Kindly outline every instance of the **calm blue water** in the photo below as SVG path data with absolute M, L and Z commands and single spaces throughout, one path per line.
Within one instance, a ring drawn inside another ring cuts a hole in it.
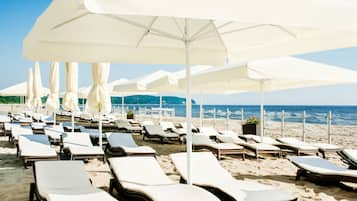
M 333 112 L 332 113 L 332 124 L 341 125 L 357 125 L 357 106 L 280 106 L 278 105 L 270 106 L 269 105 L 264 107 L 266 114 L 265 119 L 275 121 L 281 121 L 281 111 L 284 110 L 285 112 L 285 122 L 302 122 L 302 113 L 305 109 L 306 113 L 306 122 L 309 123 L 326 124 L 327 119 L 326 118 L 329 111 Z M 241 110 L 243 107 L 244 113 L 244 119 L 253 116 L 259 117 L 259 105 L 204 105 L 205 118 L 213 118 L 213 111 L 216 110 L 216 118 L 226 118 L 227 112 L 228 108 L 230 112 L 230 119 L 241 119 Z M 185 116 L 186 111 L 185 109 L 185 105 L 164 105 L 163 108 L 175 108 L 175 116 Z M 125 108 L 132 110 L 137 110 L 140 108 L 147 108 L 158 107 L 158 105 L 126 105 Z M 199 117 L 199 105 L 193 105 L 192 112 L 193 117 Z

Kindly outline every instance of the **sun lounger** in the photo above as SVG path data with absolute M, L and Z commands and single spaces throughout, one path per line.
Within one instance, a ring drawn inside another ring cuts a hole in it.
M 114 188 L 128 200 L 166 201 L 219 201 L 219 199 L 209 192 L 194 186 L 190 186 L 185 184 L 179 184 L 175 183 L 167 177 L 154 157 L 132 156 L 134 157 L 129 157 L 109 158 L 109 162 L 114 179 L 111 180 L 109 192 L 113 192 Z
M 138 126 L 135 126 L 126 121 L 121 120 L 117 120 L 119 121 L 116 121 L 116 125 L 118 129 L 123 130 L 127 132 L 134 133 L 141 133 L 142 131 L 142 127 Z
M 51 148 L 48 136 L 44 135 L 20 135 L 18 141 L 18 155 L 23 161 L 25 168 L 29 162 L 32 162 L 40 160 L 58 160 L 58 157 L 56 152 L 54 148 Z
M 218 137 L 216 136 L 220 135 L 216 129 L 212 127 L 202 127 L 199 129 L 199 133 L 203 135 L 206 135 L 212 137 Z
M 209 150 L 214 153 L 217 157 L 217 159 L 221 159 L 222 154 L 223 155 L 238 155 L 236 154 L 242 155 L 243 160 L 245 157 L 244 147 L 237 145 L 233 143 L 218 143 L 210 139 L 209 135 L 196 134 L 192 135 L 192 136 L 192 141 L 193 149 L 196 150 L 204 149 Z
M 62 124 L 65 132 L 72 132 L 72 122 L 63 122 Z M 81 132 L 82 126 L 80 126 L 74 125 L 74 132 Z
M 49 136 L 50 142 L 54 144 L 56 144 L 60 143 L 61 139 L 61 136 L 64 132 L 63 126 L 61 125 L 51 125 L 53 126 L 48 126 L 44 128 L 44 131 L 45 135 Z
M 108 144 L 106 148 L 109 153 L 113 156 L 122 156 L 143 155 L 148 155 L 155 156 L 156 152 L 155 150 L 148 146 L 138 146 L 134 140 L 131 134 L 125 133 L 107 133 L 107 136 Z
M 63 150 L 64 152 L 69 154 L 71 159 L 73 160 L 78 159 L 90 159 L 95 158 L 102 159 L 104 162 L 104 151 L 98 146 L 93 146 L 92 142 L 91 142 L 89 134 L 81 132 L 82 133 L 75 133 L 67 132 L 62 135 Z
M 221 166 L 211 153 L 207 152 L 196 152 L 191 154 L 191 163 L 192 173 L 191 178 L 193 184 L 204 188 L 213 193 L 222 200 L 237 201 L 285 201 L 296 200 L 298 199 L 289 192 L 282 189 L 267 185 L 260 184 L 255 182 L 249 182 L 241 180 L 238 180 L 231 176 L 230 173 Z M 181 176 L 181 182 L 187 181 L 187 153 L 177 153 L 175 154 L 171 154 L 170 156 L 177 170 Z
M 160 125 L 164 131 L 168 132 L 172 132 L 176 133 L 181 136 L 187 135 L 186 134 L 186 129 L 182 128 L 176 128 L 176 127 L 173 122 L 163 121 L 162 122 L 161 120 Z
M 299 168 L 297 172 L 296 179 L 299 180 L 303 176 L 307 177 L 310 180 L 317 183 L 324 184 L 334 183 L 338 183 L 342 181 L 351 182 L 357 182 L 357 170 L 351 170 L 337 165 L 325 159 L 315 156 L 302 156 L 298 157 L 287 157 L 293 164 Z
M 344 150 L 337 152 L 342 158 L 345 163 L 349 165 L 351 169 L 357 169 L 357 150 L 355 149 L 344 149 Z
M 278 138 L 277 140 L 282 143 L 280 145 L 276 145 L 283 149 L 288 149 L 294 151 L 296 155 L 300 156 L 302 154 L 309 154 L 318 155 L 319 151 L 319 148 L 308 143 L 304 142 L 301 141 L 295 138 L 285 137 L 281 138 Z
M 274 145 L 278 145 L 282 144 L 273 138 L 268 136 L 261 136 L 249 134 L 244 134 L 246 135 L 240 135 L 238 136 L 248 142 L 250 141 L 258 143 L 262 143 Z
M 185 122 L 179 123 L 180 127 L 178 128 L 183 128 L 183 130 L 187 130 L 187 123 Z M 199 129 L 192 124 L 191 123 L 191 128 L 193 133 L 198 133 L 199 131 Z
M 90 201 L 118 201 L 115 199 L 106 192 L 99 189 L 93 186 L 87 173 L 85 169 L 84 165 L 82 161 L 70 161 L 42 161 L 36 162 L 33 169 L 34 173 L 34 183 L 31 183 L 30 188 L 30 201 L 33 201 L 36 196 L 36 200 L 43 201 L 77 201 L 81 200 Z
M 164 132 L 161 127 L 162 126 L 156 125 L 145 125 L 144 128 L 143 140 L 145 140 L 145 138 L 150 138 L 148 139 L 157 138 L 160 140 L 161 143 L 163 143 L 165 139 L 169 140 L 180 140 L 178 134 L 169 132 Z
M 232 131 L 228 130 L 224 131 L 220 131 L 221 135 L 218 135 L 217 138 L 220 141 L 226 143 L 234 143 L 254 152 L 257 159 L 258 159 L 260 154 L 277 154 L 280 158 L 281 154 L 281 150 L 280 148 L 270 144 L 253 142 L 253 143 L 246 142 L 238 137 L 238 135 Z
M 46 125 L 46 123 L 40 122 L 33 122 L 31 123 L 31 127 L 32 129 L 34 134 L 44 134 L 44 128 Z

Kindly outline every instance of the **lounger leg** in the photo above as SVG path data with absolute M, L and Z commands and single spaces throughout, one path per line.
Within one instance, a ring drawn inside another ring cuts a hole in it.
M 242 155 L 242 159 L 244 162 L 245 158 L 245 152 L 243 152 Z
M 110 179 L 109 192 L 112 196 L 113 193 L 114 186 L 115 180 L 114 179 Z
M 324 152 L 322 152 L 322 155 L 325 160 L 326 158 L 326 153 Z M 318 156 L 318 153 L 317 154 Z
M 221 152 L 219 151 L 217 151 L 217 159 L 220 160 L 221 160 Z
M 34 201 L 35 187 L 35 183 L 31 183 L 30 186 L 29 197 L 29 201 Z
M 297 181 L 301 179 L 300 178 L 306 173 L 306 171 L 302 169 L 298 169 L 297 171 L 296 178 Z
M 257 150 L 256 150 L 255 154 L 256 156 L 257 161 L 259 159 L 259 155 Z

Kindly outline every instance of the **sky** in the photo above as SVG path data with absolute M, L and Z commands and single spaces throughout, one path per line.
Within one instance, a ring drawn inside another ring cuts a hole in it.
M 34 1 L 22 0 L 2 0 L 0 10 L 0 60 L 1 64 L 0 71 L 0 89 L 25 81 L 27 77 L 28 68 L 33 67 L 34 63 L 23 57 L 22 52 L 22 44 L 23 40 L 35 22 L 37 18 L 47 7 L 52 0 L 38 0 Z M 346 85 L 287 90 L 276 92 L 270 92 L 265 94 L 265 103 L 269 105 L 357 105 L 357 84 L 353 85 Z M 357 47 L 352 48 L 342 49 L 311 54 L 299 55 L 294 55 L 299 58 L 347 68 L 357 70 Z M 183 69 L 183 65 L 146 65 L 112 64 L 109 81 L 124 78 L 130 79 L 150 73 L 160 69 L 170 71 L 175 71 Z M 225 95 L 205 95 L 201 98 L 205 104 L 245 104 L 252 105 L 259 104 L 260 98 L 259 94 L 255 93 L 243 93 L 245 94 Z M 79 87 L 91 85 L 91 72 L 90 65 L 80 63 Z M 40 63 L 41 69 L 42 82 L 44 86 L 48 86 L 49 63 Z M 61 65 L 60 76 L 61 90 L 65 88 L 63 63 Z M 194 99 L 199 100 L 198 95 L 193 95 Z

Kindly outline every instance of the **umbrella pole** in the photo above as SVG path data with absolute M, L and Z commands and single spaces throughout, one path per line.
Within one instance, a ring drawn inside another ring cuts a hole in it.
M 103 113 L 99 112 L 99 122 L 98 126 L 99 136 L 99 145 L 102 150 L 102 114 Z
M 54 111 L 53 114 L 53 125 L 56 125 L 56 111 Z
M 186 78 L 186 111 L 187 137 L 186 142 L 187 162 L 187 183 L 188 185 L 192 185 L 192 179 L 191 175 L 192 171 L 191 165 L 192 145 L 192 126 L 191 128 L 192 123 L 191 98 L 191 71 L 189 61 L 189 49 L 188 32 L 189 34 L 188 25 L 188 19 L 185 19 L 185 26 L 184 30 L 185 38 L 184 44 L 185 42 L 185 58 Z
M 202 91 L 200 94 L 200 111 L 199 109 L 200 113 L 200 126 L 202 129 L 203 125 L 203 104 Z
M 162 96 L 161 94 L 159 98 L 160 98 L 159 102 L 160 100 L 159 107 L 160 105 L 160 110 L 159 117 L 160 123 L 162 120 Z
M 122 99 L 121 97 L 122 101 L 121 108 L 122 118 L 123 120 L 124 118 L 124 103 L 125 99 L 124 101 L 124 95 L 122 95 Z
M 74 133 L 74 111 L 72 111 L 72 118 L 71 116 L 72 124 L 72 133 Z
M 264 102 L 264 98 L 263 85 L 263 81 L 261 81 L 260 84 L 260 99 L 261 97 L 260 106 L 260 135 L 263 136 L 264 136 L 264 104 L 263 106 Z

